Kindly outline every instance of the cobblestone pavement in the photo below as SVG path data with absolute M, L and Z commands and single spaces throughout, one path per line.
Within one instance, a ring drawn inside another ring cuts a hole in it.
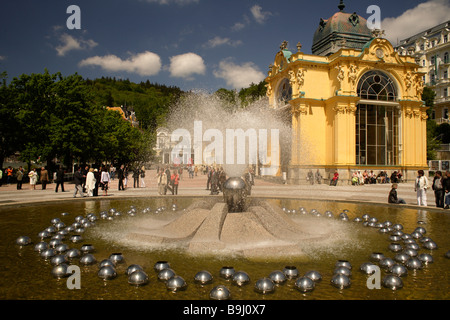
M 381 184 L 357 186 L 347 185 L 330 186 L 326 184 L 302 185 L 287 185 L 256 178 L 252 193 L 252 197 L 265 197 L 311 199 L 319 199 L 328 200 L 387 204 L 387 199 L 392 184 Z M 65 192 L 55 192 L 56 183 L 49 183 L 44 191 L 39 183 L 33 191 L 28 183 L 23 185 L 22 190 L 17 190 L 16 184 L 0 186 L 0 206 L 18 205 L 39 202 L 64 201 L 83 201 L 91 198 L 81 198 L 78 194 L 76 199 L 73 198 L 74 184 L 65 182 Z M 155 170 L 148 170 L 144 179 L 145 187 L 133 188 L 133 179 L 128 180 L 126 191 L 118 191 L 118 179 L 112 180 L 106 197 L 100 189 L 97 200 L 105 197 L 117 199 L 131 197 L 161 197 L 158 193 Z M 179 185 L 178 197 L 193 196 L 199 196 L 212 197 L 206 189 L 206 176 L 201 174 L 191 179 L 184 173 Z M 416 199 L 413 182 L 400 183 L 397 190 L 399 198 L 403 198 L 407 202 L 407 206 L 416 206 Z M 434 192 L 430 189 L 427 193 L 428 199 L 428 209 L 442 210 L 446 213 L 450 211 L 435 208 Z

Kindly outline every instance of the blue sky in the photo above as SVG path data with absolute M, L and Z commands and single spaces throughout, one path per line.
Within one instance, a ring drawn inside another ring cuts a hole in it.
M 22 74 L 42 73 L 46 67 L 51 73 L 60 72 L 66 76 L 76 72 L 86 78 L 92 79 L 104 76 L 128 79 L 135 82 L 148 81 L 179 87 L 183 90 L 204 90 L 212 92 L 220 88 L 238 89 L 263 80 L 283 40 L 288 40 L 290 50 L 296 51 L 297 42 L 302 42 L 302 52 L 311 53 L 312 38 L 321 17 L 327 19 L 337 12 L 338 0 L 303 1 L 299 0 L 134 0 L 53 0 L 47 1 L 17 0 L 0 3 L 0 71 L 8 71 L 9 80 Z M 395 44 L 397 38 L 402 39 L 450 19 L 450 0 L 410 0 L 406 1 L 378 0 L 345 0 L 345 12 L 355 12 L 367 19 L 371 15 L 365 11 L 372 4 L 381 8 L 382 29 L 386 30 L 387 37 Z M 80 7 L 81 29 L 68 29 L 66 23 L 71 14 L 66 11 L 71 4 Z

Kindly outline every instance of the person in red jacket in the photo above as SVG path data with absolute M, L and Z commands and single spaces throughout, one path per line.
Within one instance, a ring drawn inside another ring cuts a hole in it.
M 172 195 L 177 195 L 178 191 L 179 178 L 180 178 L 179 174 L 178 174 L 177 170 L 173 170 L 173 174 L 171 176 L 172 191 Z

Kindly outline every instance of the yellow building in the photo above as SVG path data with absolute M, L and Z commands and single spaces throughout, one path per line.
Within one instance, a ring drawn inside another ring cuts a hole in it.
M 400 169 L 407 180 L 416 178 L 418 168 L 427 170 L 426 147 L 426 108 L 421 100 L 423 88 L 423 76 L 413 57 L 399 55 L 388 40 L 384 39 L 382 30 L 369 30 L 365 19 L 355 13 L 346 13 L 341 1 L 340 11 L 327 20 L 321 20 L 315 35 L 311 54 L 303 53 L 299 42 L 296 54 L 288 50 L 287 43 L 283 42 L 266 79 L 270 106 L 283 114 L 291 121 L 292 137 L 290 150 L 282 150 L 282 158 L 290 160 L 282 165 L 282 171 L 287 172 L 288 182 L 296 184 L 306 182 L 307 172 L 319 170 L 325 179 L 331 178 L 336 170 L 342 183 L 350 180 L 352 173 L 358 170 L 378 173 L 381 169 L 389 174 Z

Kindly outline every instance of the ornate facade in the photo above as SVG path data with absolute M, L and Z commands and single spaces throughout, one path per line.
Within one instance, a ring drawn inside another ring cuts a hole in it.
M 384 39 L 382 31 L 368 31 L 365 19 L 355 14 L 346 14 L 340 6 L 341 11 L 326 21 L 322 19 L 314 38 L 313 51 L 321 54 L 306 54 L 301 51 L 301 45 L 297 44 L 297 53 L 288 50 L 286 41 L 282 44 L 266 79 L 268 95 L 271 107 L 287 114 L 292 128 L 291 150 L 282 150 L 282 157 L 289 157 L 289 161 L 281 170 L 287 173 L 288 182 L 297 184 L 306 182 L 307 171 L 319 169 L 325 179 L 332 176 L 335 171 L 339 172 L 341 181 L 350 180 L 352 172 L 356 170 L 388 171 L 401 170 L 407 180 L 415 177 L 418 169 L 427 169 L 426 148 L 426 110 L 421 99 L 423 87 L 423 73 L 419 71 L 419 66 L 412 57 L 399 55 L 388 40 Z M 367 34 L 371 34 L 370 39 L 362 46 L 360 41 L 367 38 Z M 332 37 L 328 34 L 318 35 L 321 31 L 334 33 Z M 333 44 L 326 43 L 322 39 L 332 39 Z M 327 31 L 327 23 L 332 25 Z

